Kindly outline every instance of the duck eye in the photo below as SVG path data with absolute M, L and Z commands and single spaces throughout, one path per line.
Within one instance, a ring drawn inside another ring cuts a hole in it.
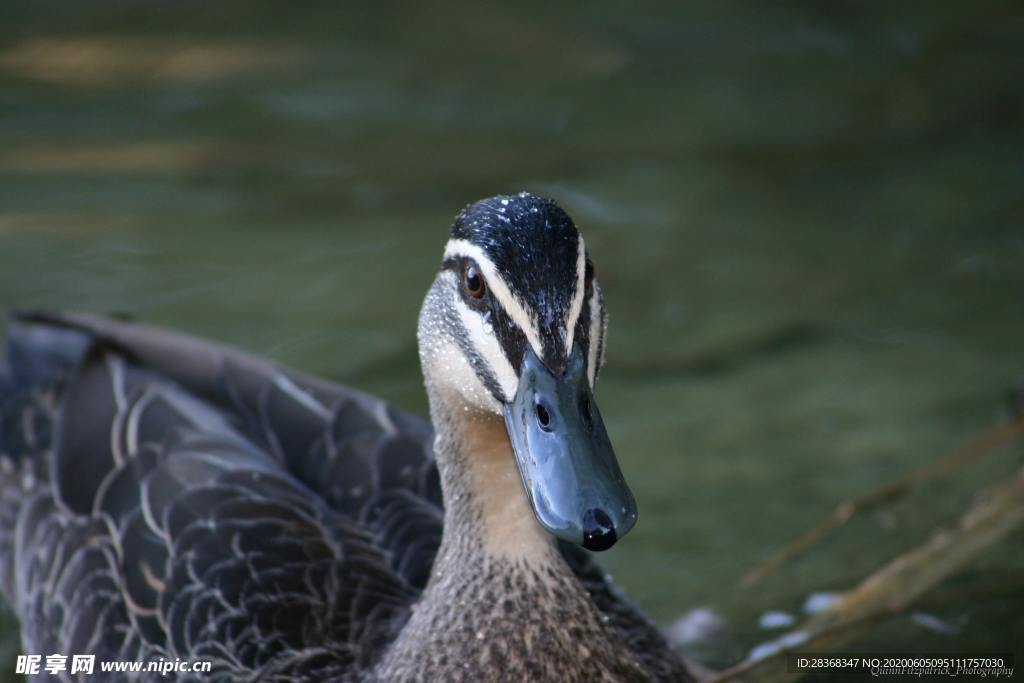
M 483 278 L 479 271 L 476 267 L 471 265 L 465 270 L 465 285 L 468 292 L 473 298 L 481 298 L 485 294 L 486 286 Z

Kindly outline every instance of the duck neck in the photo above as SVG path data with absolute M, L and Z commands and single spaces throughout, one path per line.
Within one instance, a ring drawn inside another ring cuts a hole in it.
M 483 561 L 504 561 L 516 564 L 547 565 L 559 558 L 553 538 L 540 527 L 526 497 L 503 420 L 496 414 L 463 410 L 453 419 L 451 411 L 434 417 L 439 435 L 435 444 L 445 504 L 445 522 L 437 569 L 444 570 L 446 565 L 478 558 Z
M 526 499 L 503 422 L 499 416 L 462 410 L 439 410 L 432 399 L 432 413 L 438 437 L 435 448 L 445 502 L 445 522 L 442 540 L 428 584 L 404 627 L 375 672 L 380 680 L 617 680 L 641 680 L 645 678 L 625 644 L 604 619 L 560 553 L 552 537 L 539 526 Z

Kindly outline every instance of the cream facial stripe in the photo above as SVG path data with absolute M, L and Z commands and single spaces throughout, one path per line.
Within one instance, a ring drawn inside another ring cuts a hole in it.
M 485 329 L 484 323 L 481 315 L 467 306 L 460 297 L 454 296 L 454 303 L 460 319 L 473 348 L 481 360 L 485 363 L 504 395 L 501 399 L 506 402 L 510 401 L 516 393 L 518 385 L 518 377 L 492 331 L 488 333 Z M 454 279 L 454 275 L 448 275 Z
M 595 278 L 592 282 L 592 291 L 589 303 L 589 338 L 588 361 L 588 371 L 591 388 L 595 385 L 597 371 L 600 360 L 598 356 L 600 346 L 604 343 L 600 336 L 604 333 L 602 327 L 603 313 L 601 309 L 600 289 Z
M 576 279 L 574 295 L 566 320 L 566 355 L 571 356 L 576 324 L 581 314 L 585 293 L 586 248 L 582 235 L 577 235 L 578 255 L 576 267 Z
M 472 258 L 481 270 L 493 296 L 498 300 L 504 310 L 523 332 L 534 351 L 539 357 L 543 357 L 543 348 L 535 318 L 529 314 L 524 305 L 514 296 L 488 256 L 479 246 L 462 239 L 450 239 L 446 246 L 443 259 L 462 257 Z

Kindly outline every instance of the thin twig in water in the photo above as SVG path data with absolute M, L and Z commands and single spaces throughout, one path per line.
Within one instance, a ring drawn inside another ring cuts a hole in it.
M 833 513 L 745 574 L 739 582 L 740 588 L 750 588 L 781 567 L 819 543 L 830 533 L 843 525 L 856 515 L 906 494 L 919 484 L 929 479 L 936 478 L 986 454 L 998 447 L 1024 434 L 1024 414 L 1013 420 L 990 431 L 957 451 L 917 468 L 884 485 L 838 505 Z
M 787 670 L 786 655 L 794 651 L 823 653 L 833 652 L 860 635 L 871 624 L 904 611 L 926 592 L 959 571 L 982 552 L 1024 523 L 1024 468 L 1020 468 L 1008 481 L 991 487 L 963 514 L 955 527 L 937 532 L 926 542 L 899 556 L 869 576 L 828 608 L 809 618 L 797 628 L 775 642 L 796 643 L 789 647 L 781 647 L 772 654 L 756 660 L 746 660 L 722 672 L 712 680 L 716 683 L 741 679 L 746 683 L 774 683 L 798 678 L 801 674 Z

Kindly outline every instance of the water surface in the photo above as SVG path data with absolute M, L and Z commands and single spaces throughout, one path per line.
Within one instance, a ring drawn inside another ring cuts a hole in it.
M 1007 477 L 1022 462 L 1019 444 L 857 523 L 753 592 L 734 587 L 744 571 L 847 498 L 940 455 L 1006 418 L 1006 392 L 1024 371 L 1024 231 L 1022 225 L 1024 12 L 1014 3 L 823 8 L 816 3 L 674 3 L 627 15 L 621 3 L 599 2 L 573 7 L 528 2 L 496 7 L 446 0 L 432 4 L 378 3 L 361 9 L 325 3 L 302 12 L 282 3 L 159 4 L 43 2 L 0 9 L 0 307 L 50 307 L 120 313 L 216 339 L 372 391 L 417 414 L 426 409 L 415 351 L 415 319 L 455 211 L 476 198 L 526 189 L 558 199 L 582 227 L 608 297 L 611 319 L 608 364 L 596 396 L 641 509 L 637 530 L 603 558 L 611 573 L 661 623 L 701 604 L 716 609 L 732 627 L 717 655 L 719 664 L 760 640 L 756 617 L 769 607 L 795 611 L 814 589 L 842 589 L 955 518 L 982 484 Z M 968 602 L 926 609 L 957 632 L 944 636 L 903 616 L 869 641 L 885 651 L 1011 650 L 1024 641 L 1019 575 L 1024 566 L 1019 533 L 987 554 L 951 585 L 987 586 Z

